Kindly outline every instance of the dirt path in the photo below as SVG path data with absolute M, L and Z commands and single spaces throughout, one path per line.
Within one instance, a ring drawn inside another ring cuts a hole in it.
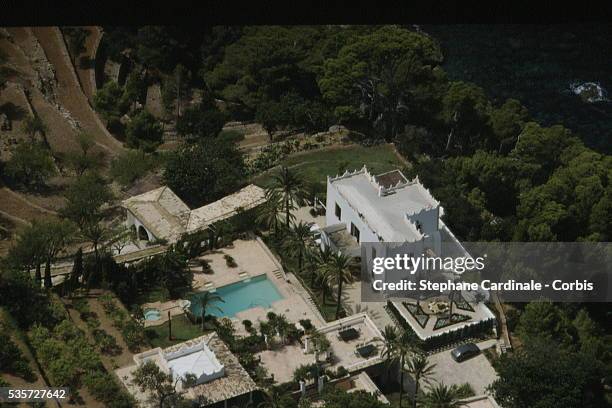
M 70 112 L 72 116 L 80 125 L 84 131 L 92 136 L 99 145 L 103 146 L 110 154 L 115 155 L 125 150 L 122 145 L 106 129 L 91 107 L 81 88 L 64 43 L 57 27 L 34 27 L 32 31 L 45 52 L 46 57 L 55 69 L 59 102 Z
M 46 217 L 53 216 L 55 213 L 30 202 L 16 193 L 5 187 L 0 189 L 0 210 L 8 216 L 14 217 L 23 220 L 24 222 L 28 222 L 32 220 Z

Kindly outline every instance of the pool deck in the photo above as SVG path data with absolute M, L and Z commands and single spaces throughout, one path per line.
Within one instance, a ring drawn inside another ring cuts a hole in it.
M 144 320 L 144 327 L 147 327 L 160 325 L 168 321 L 168 311 L 171 317 L 184 314 L 183 309 L 181 305 L 182 300 L 180 299 L 163 302 L 156 302 L 146 303 L 141 306 L 144 311 L 148 309 L 155 309 L 159 310 L 161 314 L 160 319 L 154 320 Z
M 224 286 L 242 281 L 247 278 L 258 276 L 265 274 L 270 274 L 274 277 L 279 268 L 262 247 L 260 242 L 256 239 L 248 240 L 237 240 L 233 242 L 231 246 L 208 252 L 191 261 L 191 269 L 194 274 L 193 283 L 194 290 L 199 291 L 203 291 Z M 211 273 L 204 273 L 200 264 L 201 260 L 206 260 L 209 264 L 211 268 Z M 234 260 L 237 266 L 235 267 L 229 267 L 224 258 L 225 254 L 231 256 Z
M 317 327 L 326 323 L 297 279 L 290 274 L 285 274 L 281 265 L 264 243 L 258 238 L 234 241 L 232 245 L 218 250 L 207 252 L 189 263 L 194 274 L 193 283 L 194 291 L 206 291 L 243 281 L 247 279 L 265 275 L 276 287 L 283 299 L 273 302 L 271 308 L 255 307 L 238 312 L 232 319 L 238 335 L 248 335 L 241 322 L 247 318 L 254 323 L 267 320 L 266 314 L 271 311 L 277 314 L 284 314 L 289 321 L 296 322 L 301 319 L 309 319 Z M 159 309 L 161 313 L 160 319 L 153 321 L 145 321 L 145 327 L 160 325 L 168 321 L 168 310 L 171 317 L 184 314 L 180 299 L 163 302 L 154 302 L 141 305 L 144 310 L 151 308 Z M 204 273 L 198 260 L 208 260 L 212 272 Z M 229 268 L 224 258 L 225 254 L 231 256 L 238 266 Z

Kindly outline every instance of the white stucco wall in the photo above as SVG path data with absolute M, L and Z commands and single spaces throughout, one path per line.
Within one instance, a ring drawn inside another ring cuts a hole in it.
M 140 227 L 144 228 L 148 235 L 149 239 L 149 241 L 152 241 L 156 239 L 156 238 L 144 225 L 135 215 L 128 210 L 126 210 L 127 213 L 126 218 L 125 225 L 129 228 L 133 226 L 137 229 L 137 232 Z
M 360 232 L 360 238 L 359 243 L 366 242 L 379 242 L 379 240 L 372 230 L 349 204 L 339 193 L 335 187 L 328 181 L 327 186 L 326 217 L 326 226 L 334 225 L 342 222 L 346 224 L 346 230 L 350 233 L 352 222 Z M 335 205 L 338 204 L 341 210 L 341 219 L 338 219 L 335 215 Z

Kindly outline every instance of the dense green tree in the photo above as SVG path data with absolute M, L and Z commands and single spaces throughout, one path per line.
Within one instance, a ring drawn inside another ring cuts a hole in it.
M 202 60 L 202 74 L 213 70 L 216 65 L 220 63 L 223 59 L 225 48 L 238 40 L 242 33 L 242 26 L 213 26 L 205 35 L 201 48 Z
M 82 176 L 87 170 L 97 171 L 104 165 L 104 153 L 101 151 L 92 151 L 95 145 L 95 141 L 91 135 L 84 133 L 80 133 L 77 137 L 77 141 L 80 148 L 67 154 L 66 159 L 68 163 L 74 170 L 77 176 Z
M 124 87 L 120 102 L 120 106 L 130 106 L 132 111 L 134 110 L 137 102 L 141 101 L 146 96 L 147 90 L 147 83 L 142 73 L 137 70 L 133 70 L 127 77 Z
M 199 104 L 186 108 L 181 116 L 178 118 L 176 126 L 177 132 L 191 141 L 197 141 L 206 138 L 210 138 L 218 136 L 227 120 L 227 115 L 218 109 L 213 98 L 209 94 L 205 94 Z
M 114 81 L 108 81 L 101 88 L 97 90 L 94 96 L 94 106 L 97 112 L 108 122 L 118 121 L 121 116 L 126 113 L 130 105 L 130 101 L 123 97 L 123 89 Z
M 19 143 L 15 149 L 11 157 L 6 164 L 5 171 L 10 180 L 21 186 L 38 188 L 44 185 L 47 179 L 56 173 L 56 168 L 52 157 L 48 149 L 38 143 Z
M 522 349 L 510 354 L 503 354 L 494 365 L 499 376 L 490 387 L 494 397 L 499 404 L 508 408 L 550 408 L 562 406 L 569 408 L 593 408 L 606 406 L 603 396 L 601 363 L 595 358 L 583 353 L 573 353 L 559 348 L 556 343 L 538 340 L 525 344 Z
M 513 147 L 523 127 L 528 120 L 529 116 L 527 109 L 518 101 L 514 99 L 507 99 L 503 105 L 498 108 L 492 110 L 490 114 L 490 123 L 491 129 L 495 137 L 495 141 L 499 146 L 498 152 L 500 153 L 509 147 Z
M 321 398 L 324 402 L 326 408 L 384 408 L 389 406 L 381 402 L 380 402 L 376 396 L 364 391 L 347 392 L 335 387 L 328 387 L 324 392 Z
M 8 333 L 9 333 L 11 328 L 4 324 L 0 324 L 0 372 L 4 372 L 13 374 L 23 378 L 27 381 L 30 382 L 36 379 L 36 375 L 32 370 L 27 359 L 25 357 L 20 349 L 11 338 Z
M 164 172 L 165 182 L 190 205 L 195 206 L 216 200 L 233 191 L 244 182 L 245 170 L 242 155 L 233 145 L 216 143 L 214 139 L 206 139 L 199 143 L 182 147 L 168 158 Z
M 223 60 L 213 69 L 204 73 L 206 84 L 228 102 L 231 110 L 252 117 L 260 104 L 266 100 L 278 101 L 281 96 L 291 91 L 295 91 L 301 95 L 309 97 L 319 94 L 315 79 L 316 69 L 323 61 L 319 59 L 313 60 L 314 54 L 310 53 L 320 39 L 326 35 L 325 27 L 298 27 L 260 26 L 242 28 L 242 35 L 233 43 L 224 47 Z
M 533 184 L 540 184 L 544 182 L 561 163 L 562 152 L 569 147 L 580 143 L 578 139 L 570 133 L 570 131 L 563 127 L 558 125 L 547 128 L 542 127 L 534 122 L 529 122 L 524 125 L 523 131 L 519 134 L 516 146 L 510 154 L 510 156 L 518 159 L 527 164 L 535 166 L 538 170 L 533 173 Z
M 554 340 L 560 344 L 568 346 L 574 344 L 574 337 L 573 328 L 570 321 L 553 303 L 540 301 L 527 304 L 520 318 L 517 328 L 517 333 L 521 338 L 523 342 L 539 341 L 543 339 L 551 341 Z
M 152 114 L 145 110 L 142 110 L 132 118 L 127 127 L 126 131 L 127 139 L 126 139 L 128 146 L 150 152 L 155 150 L 163 141 L 163 130 L 162 126 Z
M 160 370 L 156 363 L 152 361 L 147 361 L 139 366 L 134 372 L 132 378 L 132 383 L 139 388 L 141 392 L 145 392 L 150 395 L 149 399 L 150 405 L 162 408 L 169 407 L 178 408 L 192 406 L 184 398 L 183 393 L 177 390 L 177 383 L 170 374 L 167 374 Z
M 255 120 L 262 125 L 268 134 L 272 143 L 274 140 L 274 133 L 289 123 L 288 112 L 287 107 L 280 103 L 281 102 L 267 100 L 258 105 L 255 115 Z
M 105 181 L 98 175 L 94 173 L 86 173 L 68 188 L 66 194 L 66 205 L 61 211 L 64 216 L 77 224 L 83 237 L 92 243 L 96 265 L 96 273 L 100 258 L 100 246 L 109 238 L 108 234 L 109 230 L 107 226 L 103 224 L 104 214 L 103 207 L 113 199 L 113 195 Z M 88 277 L 88 281 L 92 281 L 95 277 L 95 273 Z
M 76 228 L 73 223 L 68 220 L 60 220 L 53 218 L 40 220 L 40 226 L 39 226 L 44 242 L 45 261 L 44 282 L 45 288 L 52 288 L 51 270 L 51 266 L 60 252 L 64 250 L 67 245 L 73 240 Z
M 483 90 L 475 85 L 459 81 L 451 83 L 443 99 L 441 115 L 444 122 L 449 130 L 446 142 L 445 151 L 456 150 L 462 152 L 470 152 L 476 149 L 474 148 L 486 146 L 488 135 L 487 123 L 489 118 L 490 104 Z
M 605 232 L 606 219 L 598 220 L 598 212 L 605 208 L 606 198 L 606 189 L 609 184 L 609 169 L 612 165 L 611 159 L 581 147 L 571 146 L 562 151 L 560 167 L 547 179 L 546 183 L 525 191 L 520 197 L 517 213 L 521 220 L 517 234 L 517 239 L 552 241 L 574 241 L 578 239 L 601 239 Z M 599 215 L 606 217 L 605 210 Z
M 339 51 L 338 56 L 325 62 L 324 74 L 318 82 L 324 98 L 335 107 L 334 112 L 337 118 L 344 122 L 356 119 L 365 119 L 373 128 L 377 129 L 390 140 L 399 132 L 403 118 L 410 114 L 415 100 L 414 95 L 423 83 L 435 79 L 433 68 L 443 60 L 439 46 L 429 37 L 394 26 L 386 26 L 368 34 L 359 37 L 346 45 Z
M 143 263 L 142 267 L 148 270 L 143 272 L 150 276 L 154 276 L 157 281 L 167 290 L 169 295 L 172 299 L 176 299 L 186 294 L 191 288 L 193 277 L 192 273 L 188 266 L 188 258 L 186 253 L 178 246 L 173 246 L 163 254 L 155 256 L 147 262 Z
M 147 67 L 160 70 L 164 72 L 169 72 L 173 70 L 178 59 L 178 54 L 185 48 L 185 44 L 180 44 L 171 32 L 172 28 L 164 26 L 146 26 L 139 29 L 136 38 L 136 54 L 139 60 Z
M 46 260 L 46 239 L 43 224 L 35 220 L 31 224 L 20 230 L 13 246 L 12 246 L 6 259 L 7 263 L 20 270 L 24 271 L 29 275 L 33 268 L 35 271 L 35 277 L 38 284 L 42 282 L 41 265 Z

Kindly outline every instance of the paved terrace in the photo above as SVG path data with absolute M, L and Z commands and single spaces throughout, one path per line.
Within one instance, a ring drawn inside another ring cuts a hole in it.
M 251 239 L 235 240 L 230 246 L 201 255 L 196 259 L 208 261 L 211 267 L 212 273 L 204 273 L 199 262 L 191 262 L 191 268 L 194 273 L 193 284 L 195 291 L 205 291 L 243 281 L 248 278 L 265 275 L 275 286 L 284 298 L 273 303 L 270 309 L 259 307 L 248 309 L 238 313 L 232 320 L 239 335 L 248 335 L 240 321 L 247 319 L 255 323 L 267 320 L 267 313 L 271 311 L 284 315 L 291 321 L 297 322 L 301 319 L 310 319 L 316 328 L 322 326 L 325 322 L 306 292 L 297 279 L 285 275 L 282 267 L 264 243 L 257 236 Z M 167 312 L 170 311 L 172 316 L 183 314 L 181 299 L 171 301 L 150 303 L 143 305 L 143 309 L 154 308 L 162 311 L 161 319 L 144 323 L 148 326 L 162 324 L 167 321 Z M 237 267 L 228 267 L 224 255 L 230 255 L 236 263 Z
M 381 352 L 382 346 L 382 334 L 366 313 L 361 313 L 326 324 L 319 328 L 319 332 L 324 333 L 330 342 L 329 359 L 328 367 L 334 370 L 341 366 L 353 373 L 382 362 Z M 279 346 L 276 350 L 266 350 L 257 354 L 261 359 L 262 364 L 278 383 L 284 383 L 292 380 L 294 371 L 300 366 L 315 363 L 315 355 L 310 349 L 307 336 L 304 340 L 304 348 L 300 344 Z M 370 357 L 364 358 L 356 353 L 357 347 L 366 344 L 374 344 L 378 348 Z M 359 338 L 345 342 L 339 338 L 339 332 L 354 327 L 359 333 Z M 321 361 L 324 356 L 320 356 Z

